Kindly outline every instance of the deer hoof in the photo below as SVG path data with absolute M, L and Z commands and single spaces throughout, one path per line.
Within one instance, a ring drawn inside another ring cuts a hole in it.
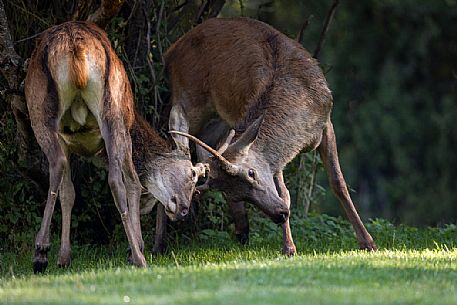
M 359 242 L 359 245 L 361 250 L 372 251 L 376 251 L 378 250 L 377 245 L 373 242 L 375 241 L 366 241 L 362 242 Z
M 58 267 L 62 268 L 66 268 L 70 266 L 71 264 L 71 256 L 70 251 L 62 250 L 59 253 L 58 261 L 57 263 Z
M 59 258 L 58 262 L 57 263 L 58 267 L 61 268 L 68 268 L 71 264 L 71 258 L 66 259 L 68 260 L 63 260 Z
M 134 254 L 130 246 L 129 246 L 127 250 L 127 258 L 128 264 L 133 265 L 139 267 L 147 267 L 147 264 L 144 255 L 142 254 L 143 250 L 141 248 L 141 252 L 137 255 Z
M 296 249 L 295 245 L 290 245 L 292 246 L 284 246 L 283 249 L 283 254 L 287 256 L 295 256 L 296 254 Z
M 129 245 L 126 252 L 127 252 L 127 260 L 130 265 L 134 265 L 133 259 L 132 256 L 132 250 L 130 246 L 131 245 Z M 144 241 L 140 242 L 140 249 L 141 253 L 144 253 L 144 242 L 142 242 Z
M 39 258 L 35 257 L 33 260 L 33 270 L 35 274 L 39 273 L 43 273 L 46 269 L 48 265 L 48 259 L 46 258 Z
M 127 252 L 127 261 L 129 265 L 133 265 L 132 251 L 130 245 L 129 245 L 126 252 Z
M 165 253 L 167 248 L 165 244 L 161 243 L 163 244 L 156 244 L 153 246 L 152 253 L 154 255 L 161 255 Z
M 144 256 L 140 253 L 140 255 L 138 256 L 132 255 L 132 258 L 130 263 L 135 266 L 138 267 L 144 268 L 147 267 L 147 264 Z
M 249 243 L 249 234 L 247 233 L 237 233 L 236 235 L 236 239 L 238 240 L 241 245 L 248 245 Z
M 32 261 L 33 265 L 33 269 L 35 274 L 39 273 L 43 273 L 46 269 L 48 265 L 48 252 L 50 248 L 49 244 L 42 245 L 38 244 L 35 247 L 35 253 Z

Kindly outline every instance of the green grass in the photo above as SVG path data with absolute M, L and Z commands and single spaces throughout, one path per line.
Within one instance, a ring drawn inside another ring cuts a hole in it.
M 262 234 L 253 234 L 251 246 L 239 247 L 228 235 L 207 232 L 192 244 L 172 245 L 168 254 L 157 257 L 148 256 L 149 268 L 139 269 L 125 265 L 125 245 L 117 247 L 74 247 L 74 263 L 71 268 L 64 270 L 55 267 L 57 246 L 51 250 L 49 270 L 43 275 L 33 275 L 31 271 L 31 255 L 16 255 L 10 252 L 2 253 L 0 272 L 0 304 L 203 304 L 404 304 L 457 304 L 457 230 L 454 224 L 443 228 L 418 229 L 404 226 L 395 227 L 384 221 L 377 220 L 367 225 L 382 249 L 374 253 L 356 251 L 353 234 L 345 221 L 323 216 L 294 223 L 296 240 L 300 253 L 291 259 L 280 254 L 280 235 L 277 230 L 264 230 Z M 269 226 L 266 222 L 254 226 Z

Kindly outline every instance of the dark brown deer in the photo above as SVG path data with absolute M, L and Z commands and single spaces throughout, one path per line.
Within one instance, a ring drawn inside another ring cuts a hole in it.
M 215 152 L 209 162 L 210 172 L 207 186 L 224 192 L 234 213 L 236 233 L 246 239 L 248 231 L 247 217 L 242 201 L 250 201 L 265 211 L 272 209 L 271 198 L 279 195 L 289 208 L 290 204 L 289 193 L 283 178 L 283 168 L 300 152 L 318 149 L 328 174 L 331 187 L 341 203 L 354 228 L 361 248 L 371 250 L 376 249 L 376 245 L 364 226 L 352 202 L 339 165 L 335 136 L 330 116 L 332 105 L 332 96 L 318 63 L 301 45 L 264 23 L 246 18 L 220 19 L 207 20 L 183 36 L 167 51 L 166 60 L 172 91 L 172 113 L 182 108 L 185 116 L 179 125 L 170 124 L 171 129 L 193 134 L 213 133 L 203 128 L 210 118 L 218 117 L 236 131 L 235 142 L 231 143 L 222 154 Z M 284 253 L 290 255 L 296 254 L 288 219 L 283 225 Z M 174 134 L 175 139 L 185 145 L 189 145 L 180 134 Z
M 50 247 L 50 225 L 56 199 L 59 194 L 62 211 L 62 233 L 58 264 L 62 266 L 70 265 L 70 223 L 75 194 L 71 178 L 69 156 L 73 153 L 83 156 L 100 156 L 107 161 L 108 181 L 117 207 L 120 213 L 131 250 L 131 262 L 137 266 L 147 266 L 142 252 L 143 244 L 139 214 L 140 208 L 141 182 L 148 192 L 163 204 L 163 211 L 172 219 L 179 219 L 187 215 L 197 179 L 205 170 L 201 167 L 193 167 L 185 148 L 176 144 L 172 145 L 163 139 L 135 111 L 131 88 L 123 65 L 114 52 L 105 33 L 93 24 L 86 22 L 68 22 L 49 29 L 43 33 L 31 58 L 25 82 L 26 99 L 33 130 L 40 146 L 48 159 L 50 176 L 49 188 L 43 220 L 35 242 L 36 247 L 33 262 L 34 272 L 43 272 L 48 264 L 47 254 Z

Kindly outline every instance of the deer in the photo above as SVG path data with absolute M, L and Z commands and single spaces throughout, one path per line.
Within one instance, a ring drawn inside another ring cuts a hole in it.
M 135 109 L 132 91 L 125 69 L 112 47 L 105 32 L 91 22 L 74 21 L 51 27 L 42 34 L 31 57 L 25 81 L 25 95 L 33 132 L 49 163 L 49 187 L 41 226 L 35 240 L 35 253 L 32 261 L 34 273 L 44 272 L 48 265 L 48 252 L 50 248 L 50 226 L 56 200 L 59 195 L 62 214 L 61 243 L 58 258 L 58 266 L 65 267 L 71 264 L 70 234 L 71 211 L 76 197 L 71 177 L 70 156 L 74 154 L 104 161 L 108 170 L 108 182 L 116 206 L 120 214 L 129 245 L 130 256 L 129 261 L 136 266 L 145 268 L 147 264 L 143 253 L 144 243 L 142 237 L 140 219 L 140 197 L 144 187 L 145 201 L 151 205 L 157 200 L 161 202 L 158 209 L 173 220 L 181 219 L 187 215 L 197 180 L 205 171 L 204 166 L 192 166 L 187 148 L 162 138 Z M 183 116 L 175 111 L 174 115 Z
M 361 249 L 376 250 L 377 246 L 361 220 L 351 198 L 339 164 L 335 133 L 331 118 L 333 99 L 324 75 L 317 62 L 300 44 L 265 23 L 247 18 L 214 18 L 200 24 L 177 40 L 165 53 L 166 68 L 171 88 L 172 112 L 185 113 L 179 124 L 170 123 L 174 139 L 187 147 L 189 139 L 210 152 L 212 157 L 207 160 L 210 169 L 207 181 L 200 189 L 215 189 L 224 193 L 234 218 L 236 235 L 241 242 L 248 242 L 249 226 L 244 201 L 251 202 L 266 212 L 281 204 L 275 197 L 280 197 L 286 208 L 290 208 L 290 194 L 284 181 L 283 168 L 300 152 L 309 152 L 317 149 L 324 164 L 332 191 L 336 195 L 355 231 Z M 282 225 L 283 237 L 283 254 L 296 255 L 296 249 L 287 217 Z M 216 150 L 194 136 L 201 134 L 212 139 L 213 143 L 222 142 L 222 149 Z M 222 140 L 230 127 L 236 132 L 235 137 L 227 143 Z M 215 117 L 223 126 L 215 127 L 218 123 L 208 130 L 204 126 Z

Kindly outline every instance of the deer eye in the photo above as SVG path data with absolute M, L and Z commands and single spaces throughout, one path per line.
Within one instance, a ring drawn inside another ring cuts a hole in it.
M 248 172 L 248 176 L 254 180 L 256 179 L 256 174 L 254 169 L 249 169 Z
M 195 181 L 196 175 L 196 171 L 192 169 L 191 172 L 193 181 L 194 179 Z

